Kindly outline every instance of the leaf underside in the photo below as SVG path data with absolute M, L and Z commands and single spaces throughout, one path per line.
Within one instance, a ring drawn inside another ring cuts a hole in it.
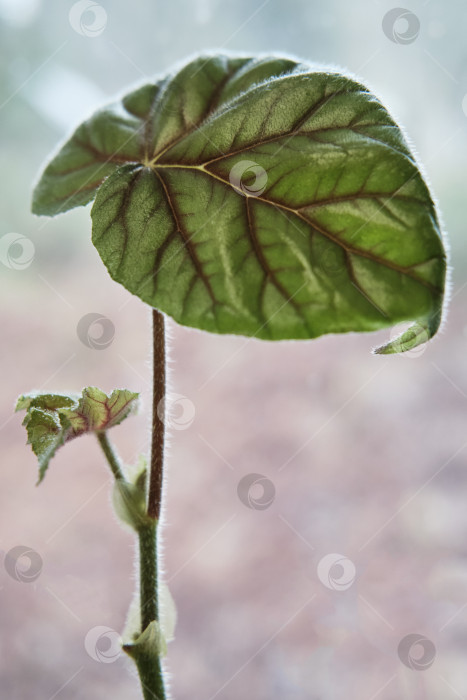
M 127 390 L 114 390 L 109 396 L 95 387 L 89 387 L 83 390 L 82 395 L 72 394 L 67 395 L 34 393 L 21 396 L 16 403 L 16 411 L 27 410 L 23 423 L 28 433 L 28 442 L 39 461 L 39 483 L 43 479 L 51 459 L 59 448 L 70 440 L 88 432 L 102 432 L 119 424 L 137 409 L 138 394 Z
M 377 350 L 385 353 L 405 351 L 432 337 L 440 325 L 446 269 L 446 260 L 437 214 L 428 189 L 402 133 L 381 103 L 360 83 L 337 73 L 311 71 L 311 67 L 282 57 L 257 58 L 219 55 L 200 57 L 168 77 L 139 88 L 83 123 L 48 165 L 34 192 L 33 212 L 50 216 L 96 199 L 92 209 L 93 241 L 111 276 L 144 301 L 173 317 L 178 323 L 217 333 L 233 333 L 267 339 L 313 338 L 326 333 L 377 330 L 405 320 L 417 320 L 408 333 Z

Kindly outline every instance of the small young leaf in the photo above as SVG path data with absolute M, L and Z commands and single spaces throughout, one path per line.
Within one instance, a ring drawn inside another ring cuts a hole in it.
M 142 87 L 81 125 L 44 172 L 34 195 L 33 211 L 52 214 L 95 199 L 92 211 L 93 241 L 112 277 L 147 303 L 171 315 L 178 323 L 218 333 L 233 333 L 267 339 L 313 338 L 326 333 L 378 330 L 405 320 L 417 320 L 410 331 L 378 351 L 383 353 L 406 351 L 432 337 L 440 325 L 447 263 L 436 209 L 416 162 L 402 134 L 382 104 L 363 85 L 341 74 L 313 71 L 309 66 L 281 57 L 260 58 L 215 56 L 198 58 L 165 79 Z
M 167 654 L 167 643 L 159 623 L 154 620 L 148 626 L 138 637 L 135 641 L 123 645 L 125 652 L 135 660 L 137 664 L 143 660 L 150 663 L 153 659 L 162 657 Z
M 32 393 L 19 397 L 16 404 L 15 411 L 26 410 L 32 407 L 49 410 L 72 408 L 79 399 L 79 394 L 73 394 L 64 395 L 54 394 L 44 394 Z
M 112 500 L 115 512 L 121 521 L 129 526 L 136 531 L 142 526 L 146 525 L 152 521 L 147 514 L 146 493 L 144 488 L 140 488 L 139 486 L 120 479 L 115 480 L 112 495 Z
M 64 408 L 61 412 L 69 419 L 73 429 L 73 438 L 85 432 L 106 430 L 119 424 L 131 413 L 136 411 L 139 394 L 126 390 L 115 390 L 108 396 L 102 391 L 93 386 L 84 389 L 77 406 L 69 409 Z
M 177 621 L 177 611 L 174 599 L 167 584 L 163 582 L 159 582 L 158 587 L 158 606 L 160 631 L 165 641 L 165 646 L 175 638 L 175 629 Z M 122 634 L 123 642 L 128 648 L 137 641 L 141 634 L 141 605 L 139 592 L 137 592 L 131 602 L 126 621 L 124 630 Z
M 28 442 L 31 446 L 38 459 L 39 467 L 39 479 L 38 483 L 40 483 L 44 477 L 50 461 L 55 454 L 56 450 L 68 440 L 72 434 L 71 423 L 57 410 L 46 410 L 30 406 L 23 423 L 27 430 L 28 438 Z
M 136 411 L 139 394 L 125 390 L 114 390 L 109 396 L 95 387 L 84 388 L 81 396 L 76 394 L 63 395 L 55 394 L 30 394 L 21 396 L 16 403 L 16 411 L 27 410 L 23 423 L 28 433 L 28 442 L 38 458 L 39 466 L 39 484 L 44 477 L 50 461 L 58 448 L 70 440 L 87 432 L 101 432 L 113 427 L 123 421 L 127 416 Z

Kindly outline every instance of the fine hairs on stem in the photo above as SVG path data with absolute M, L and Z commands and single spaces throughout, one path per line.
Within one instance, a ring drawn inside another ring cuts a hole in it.
M 154 308 L 152 312 L 153 326 L 153 398 L 152 421 L 152 438 L 148 506 L 148 515 L 158 521 L 160 517 L 163 481 L 163 468 L 165 433 L 164 422 L 161 416 L 164 406 L 166 390 L 166 353 L 165 320 L 163 314 Z
M 163 314 L 153 308 L 152 314 L 153 326 L 153 395 L 152 418 L 152 438 L 147 509 L 148 521 L 138 528 L 140 572 L 140 599 L 141 631 L 142 635 L 154 623 L 160 631 L 160 615 L 158 595 L 158 527 L 160 519 L 163 482 L 163 469 L 165 433 L 164 419 L 166 387 L 166 351 L 165 320 Z M 134 657 L 140 677 L 145 700 L 164 700 L 166 695 L 160 657 L 158 653 L 143 653 Z

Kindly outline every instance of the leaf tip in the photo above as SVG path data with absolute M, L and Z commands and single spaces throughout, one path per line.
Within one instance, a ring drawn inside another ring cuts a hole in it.
M 406 329 L 401 332 L 400 326 L 396 327 L 391 335 L 391 340 L 387 343 L 377 347 L 372 350 L 373 354 L 380 355 L 400 354 L 415 350 L 417 348 L 426 344 L 434 335 L 439 325 L 439 321 L 435 324 L 432 319 L 422 322 L 415 322 Z M 423 352 L 423 348 L 422 350 L 418 352 Z
M 25 395 L 20 395 L 17 399 L 15 405 L 14 412 L 20 412 L 18 411 L 24 410 L 28 408 L 29 402 L 28 397 Z

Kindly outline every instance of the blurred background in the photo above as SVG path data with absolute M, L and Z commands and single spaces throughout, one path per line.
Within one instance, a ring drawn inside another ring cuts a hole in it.
M 151 380 L 149 310 L 110 279 L 90 241 L 89 209 L 78 209 L 50 221 L 29 214 L 31 188 L 41 165 L 53 147 L 98 105 L 196 51 L 219 48 L 247 52 L 292 52 L 306 60 L 345 68 L 366 81 L 404 126 L 422 161 L 441 208 L 450 243 L 453 272 L 450 312 L 442 333 L 428 346 L 402 357 L 377 358 L 369 352 L 390 334 L 330 336 L 311 342 L 277 344 L 197 333 L 171 323 L 171 390 L 175 399 L 167 464 L 163 539 L 164 575 L 178 609 L 178 622 L 167 660 L 174 699 L 232 700 L 239 697 L 336 700 L 451 699 L 467 697 L 467 485 L 466 452 L 467 363 L 465 209 L 465 161 L 467 141 L 467 7 L 463 0 L 408 1 L 394 13 L 394 1 L 208 0 L 73 2 L 69 0 L 0 0 L 0 84 L 1 162 L 0 291 L 2 378 L 0 429 L 2 471 L 0 494 L 0 693 L 11 700 L 88 699 L 138 700 L 140 689 L 130 661 L 117 653 L 116 635 L 122 630 L 134 583 L 132 535 L 117 526 L 110 504 L 111 481 L 95 439 L 87 436 L 59 451 L 41 488 L 35 489 L 37 466 L 14 406 L 17 395 L 33 389 L 62 391 L 94 384 L 109 392 L 115 385 L 142 392 L 144 410 L 111 435 L 128 464 L 147 452 Z M 88 336 L 78 338 L 77 323 L 91 313 Z M 98 318 L 108 319 L 105 343 Z

